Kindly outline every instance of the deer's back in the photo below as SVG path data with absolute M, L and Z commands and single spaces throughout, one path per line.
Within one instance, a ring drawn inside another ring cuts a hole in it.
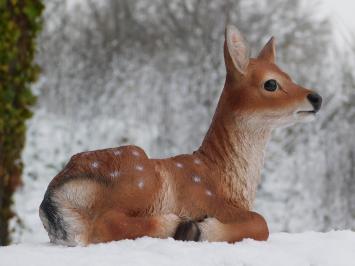
M 53 179 L 48 188 L 48 190 L 64 194 L 70 199 L 76 198 L 73 194 L 81 195 L 85 193 L 89 187 L 92 191 L 91 204 L 97 206 L 96 208 L 103 210 L 107 208 L 117 208 L 123 211 L 138 212 L 151 208 L 148 204 L 152 204 L 157 196 L 157 191 L 161 186 L 161 181 L 155 170 L 155 165 L 154 161 L 149 159 L 145 153 L 141 148 L 134 146 L 124 146 L 120 147 L 79 153 L 73 156 L 63 170 Z M 78 188 L 73 191 L 74 187 Z

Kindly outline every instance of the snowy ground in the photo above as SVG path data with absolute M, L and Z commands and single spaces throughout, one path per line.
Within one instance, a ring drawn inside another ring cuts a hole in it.
M 200 243 L 175 241 L 171 239 L 164 240 L 148 238 L 144 238 L 136 240 L 127 240 L 105 244 L 94 245 L 87 247 L 78 247 L 72 248 L 47 244 L 21 244 L 0 248 L 0 266 L 22 265 L 31 266 L 57 266 L 67 265 L 84 266 L 97 265 L 103 266 L 110 265 L 146 265 L 183 265 L 204 266 L 215 265 L 252 266 L 256 265 L 269 266 L 290 266 L 294 265 L 301 266 L 335 266 L 349 266 L 354 265 L 355 257 L 355 232 L 349 231 L 333 231 L 326 233 L 320 233 L 310 232 L 297 234 L 279 233 L 272 234 L 268 242 L 261 242 L 246 240 L 238 244 L 216 243 Z
M 23 243 L 18 245 L 0 248 L 0 266 L 10 266 L 73 265 L 77 266 L 104 265 L 194 265 L 242 265 L 246 266 L 261 265 L 284 266 L 295 265 L 299 266 L 306 265 L 313 266 L 322 265 L 355 265 L 355 232 L 349 231 L 334 231 L 327 233 L 316 233 L 312 232 L 296 234 L 278 233 L 273 233 L 267 242 L 259 242 L 248 240 L 232 245 L 224 243 L 185 243 L 172 240 L 164 240 L 144 238 L 133 241 L 123 241 L 86 247 L 67 248 L 48 244 L 48 237 L 38 217 L 38 208 L 50 179 L 58 172 L 60 168 L 73 153 L 94 148 L 99 148 L 99 144 L 109 147 L 114 140 L 110 140 L 107 136 L 100 138 L 90 138 L 90 132 L 82 132 L 75 138 L 69 134 L 67 128 L 71 126 L 64 123 L 57 118 L 43 117 L 38 113 L 30 125 L 28 133 L 28 142 L 24 154 L 25 167 L 24 180 L 24 186 L 16 192 L 14 209 L 18 214 L 22 221 L 24 228 L 20 228 L 13 219 L 12 228 L 16 230 L 12 235 L 13 243 Z M 304 223 L 303 230 L 309 230 L 310 225 L 306 218 L 293 217 Z M 85 146 L 87 142 L 80 142 L 80 138 L 91 139 L 90 146 Z M 59 146 L 60 143 L 68 143 L 72 140 L 70 145 Z M 281 209 L 282 213 L 289 214 L 288 210 Z M 278 231 L 273 228 L 272 232 Z M 273 206 L 280 206 L 273 203 Z

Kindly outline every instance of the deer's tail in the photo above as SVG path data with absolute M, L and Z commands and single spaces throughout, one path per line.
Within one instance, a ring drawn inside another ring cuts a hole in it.
M 49 186 L 45 194 L 39 209 L 39 216 L 45 228 L 52 243 L 73 246 L 85 244 L 86 240 L 86 233 L 88 229 L 88 224 L 87 220 L 92 218 L 88 217 L 89 209 L 91 208 L 95 198 L 94 194 L 96 186 L 94 182 L 87 180 L 76 181 L 71 181 L 56 187 Z
M 66 242 L 68 239 L 67 227 L 69 226 L 65 222 L 63 216 L 59 210 L 60 208 L 53 198 L 53 192 L 49 187 L 44 196 L 44 198 L 40 206 L 39 213 L 40 218 L 47 232 L 51 242 L 57 243 L 61 241 Z

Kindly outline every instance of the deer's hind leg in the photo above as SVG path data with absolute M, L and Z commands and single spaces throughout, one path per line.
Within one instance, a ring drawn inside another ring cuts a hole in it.
M 232 222 L 224 223 L 215 218 L 207 218 L 203 221 L 198 224 L 201 231 L 200 241 L 204 241 L 215 242 L 225 241 L 231 243 L 237 242 L 242 240 L 246 238 L 250 238 L 256 240 L 268 240 L 269 232 L 267 224 L 264 218 L 260 214 L 253 212 L 249 211 L 245 211 L 241 213 L 239 217 L 234 218 Z
M 114 210 L 110 210 L 105 213 L 94 221 L 89 232 L 87 239 L 87 244 L 96 243 L 107 242 L 126 239 L 134 239 L 145 236 L 160 238 L 167 238 L 173 236 L 180 221 L 179 217 L 173 214 L 158 216 L 132 217 L 120 212 Z

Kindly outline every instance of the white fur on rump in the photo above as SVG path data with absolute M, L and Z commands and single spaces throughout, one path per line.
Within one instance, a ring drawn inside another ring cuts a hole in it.
M 79 245 L 84 245 L 86 242 L 86 235 L 84 234 L 87 230 L 88 225 L 85 221 L 85 217 L 81 217 L 81 213 L 88 213 L 87 209 L 91 208 L 93 203 L 95 202 L 95 196 L 97 193 L 98 188 L 96 183 L 90 180 L 84 179 L 73 180 L 66 183 L 53 192 L 52 200 L 58 208 L 58 213 L 63 219 L 68 238 L 67 240 L 61 240 L 50 234 L 49 235 L 50 240 L 55 243 L 72 246 Z

